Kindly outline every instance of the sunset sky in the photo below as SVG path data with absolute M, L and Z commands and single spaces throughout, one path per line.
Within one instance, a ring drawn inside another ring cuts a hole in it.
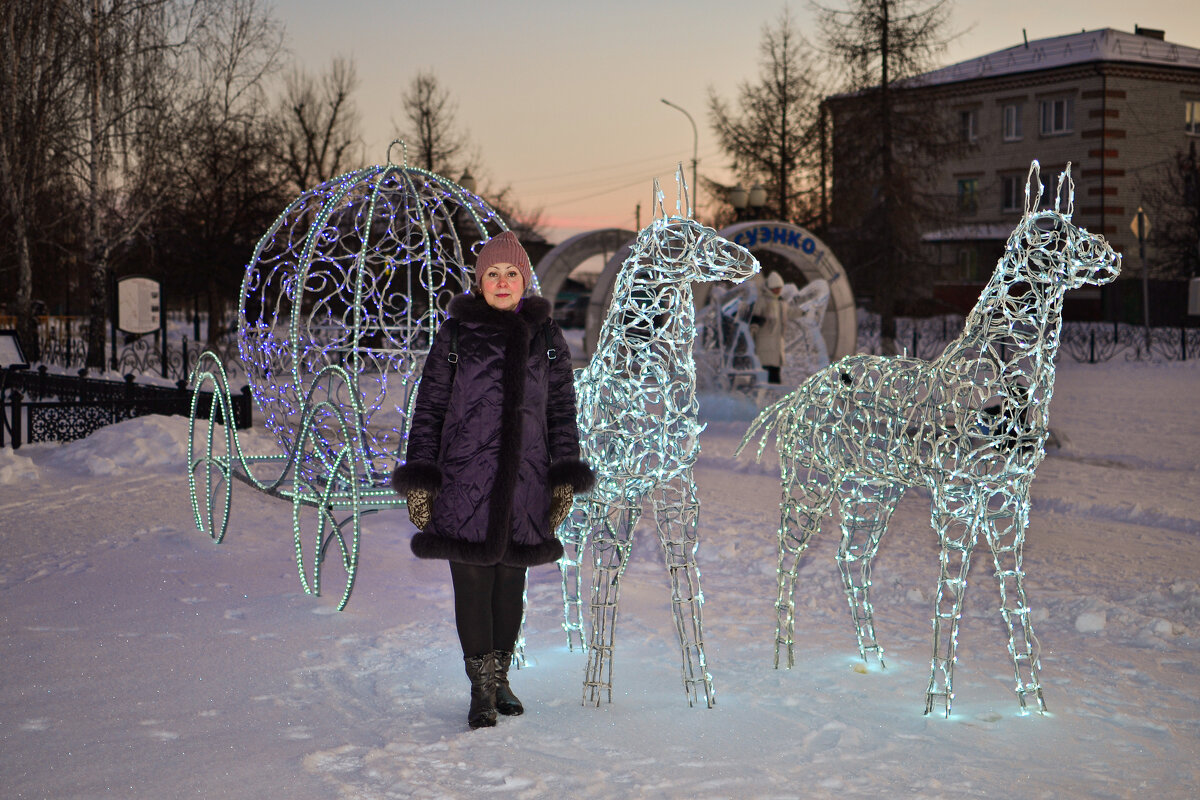
M 286 25 L 289 47 L 296 61 L 312 73 L 323 72 L 337 54 L 354 58 L 360 80 L 357 101 L 370 164 L 384 162 L 389 142 L 404 124 L 400 98 L 417 70 L 432 70 L 456 102 L 458 127 L 467 135 L 483 167 L 479 177 L 482 188 L 510 187 L 517 202 L 526 211 L 541 210 L 544 231 L 553 242 L 581 230 L 614 226 L 634 228 L 639 202 L 643 226 L 649 220 L 652 179 L 659 177 L 673 204 L 675 164 L 683 161 L 690 181 L 694 130 L 683 113 L 660 102 L 664 98 L 690 112 L 698 130 L 699 173 L 720 180 L 728 179 L 727 164 L 709 127 L 708 90 L 734 102 L 739 82 L 757 80 L 763 28 L 777 22 L 786 4 L 776 0 L 610 0 L 591 4 L 553 0 L 483 3 L 476 0 L 425 2 L 366 0 L 275 0 L 275 13 Z M 1030 40 L 1107 27 L 1133 32 L 1135 25 L 1165 30 L 1167 41 L 1200 48 L 1200 14 L 1193 0 L 1062 0 L 959 0 L 953 7 L 950 27 L 959 33 L 940 60 L 942 66 L 1021 43 L 1024 28 Z M 788 4 L 798 30 L 815 42 L 812 10 L 805 2 Z M 702 211 L 707 201 L 702 190 L 698 201 Z

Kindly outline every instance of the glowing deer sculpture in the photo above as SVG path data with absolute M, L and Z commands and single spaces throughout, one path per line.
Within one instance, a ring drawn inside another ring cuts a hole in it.
M 1029 488 L 1044 454 L 1065 291 L 1087 284 L 1103 284 L 1117 277 L 1121 260 L 1103 239 L 1072 224 L 1073 190 L 1069 165 L 1060 176 L 1053 209 L 1038 210 L 1043 190 L 1037 161 L 1029 169 L 1024 216 L 1008 239 L 1005 252 L 959 336 L 932 362 L 907 357 L 848 356 L 812 376 L 792 393 L 763 411 L 750 427 L 738 451 L 760 434 L 759 456 L 773 429 L 781 465 L 783 493 L 779 534 L 776 667 L 784 650 L 788 668 L 794 664 L 794 592 L 799 560 L 836 495 L 840 506 L 842 538 L 837 557 L 862 657 L 873 651 L 883 666 L 883 650 L 876 641 L 869 593 L 872 562 L 889 519 L 907 486 L 924 485 L 932 493 L 931 520 L 941 545 L 941 564 L 933 620 L 933 650 L 925 713 L 941 702 L 950 715 L 958 628 L 972 550 L 981 534 L 992 552 L 1017 693 L 1023 713 L 1031 696 L 1040 713 L 1046 711 L 1039 675 L 1039 654 L 1023 583 L 1022 553 L 1029 512 Z
M 716 700 L 703 649 L 700 578 L 696 564 L 698 500 L 691 470 L 699 451 L 700 424 L 695 390 L 693 281 L 742 281 L 758 271 L 758 262 L 747 250 L 726 240 L 688 216 L 667 216 L 657 180 L 655 184 L 655 219 L 638 236 L 616 279 L 612 301 L 589 366 L 575 374 L 582 454 L 598 475 L 596 485 L 559 530 L 566 552 L 562 561 L 565 625 L 572 648 L 576 636 L 583 645 L 583 632 L 580 567 L 590 539 L 593 562 L 590 635 L 583 698 L 598 705 L 605 690 L 611 702 L 613 645 L 620 587 L 645 499 L 650 501 L 672 586 L 672 602 L 682 653 L 684 687 L 691 705 L 701 686 L 709 708 Z M 677 174 L 681 200 L 687 200 L 682 174 Z

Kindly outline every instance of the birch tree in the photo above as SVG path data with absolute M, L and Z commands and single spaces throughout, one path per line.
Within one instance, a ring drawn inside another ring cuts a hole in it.
M 38 330 L 33 314 L 33 239 L 39 223 L 34 214 L 47 190 L 62 183 L 55 180 L 60 161 L 55 158 L 67 148 L 64 133 L 73 125 L 74 98 L 70 75 L 79 30 L 70 25 L 67 0 L 6 0 L 0 7 L 0 215 L 10 238 L 16 289 L 12 309 L 28 358 L 40 360 Z

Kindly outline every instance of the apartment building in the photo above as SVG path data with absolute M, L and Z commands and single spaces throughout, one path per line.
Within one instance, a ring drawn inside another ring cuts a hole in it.
M 1026 178 L 1032 159 L 1038 159 L 1048 190 L 1069 161 L 1075 184 L 1075 220 L 1090 231 L 1103 233 L 1116 250 L 1125 254 L 1124 279 L 1141 277 L 1137 238 L 1129 225 L 1142 205 L 1153 227 L 1154 211 L 1149 202 L 1152 186 L 1163 181 L 1164 168 L 1200 137 L 1200 49 L 1167 41 L 1163 31 L 1137 28 L 1134 33 L 1104 28 L 1031 41 L 917 76 L 898 88 L 897 113 L 935 115 L 959 146 L 948 149 L 935 170 L 935 192 L 944 199 L 941 220 L 922 233 L 946 296 L 952 296 L 954 284 L 972 285 L 987 279 L 1023 209 Z M 839 114 L 846 120 L 863 99 L 848 95 L 828 100 L 836 143 Z M 837 146 L 833 147 L 833 224 L 839 225 Z M 1153 264 L 1152 237 L 1148 257 Z

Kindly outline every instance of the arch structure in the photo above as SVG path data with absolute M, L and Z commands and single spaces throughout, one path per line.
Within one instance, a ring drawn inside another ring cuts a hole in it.
M 614 257 L 619 268 L 636 238 L 638 232 L 617 228 L 610 228 L 581 233 L 569 238 L 552 249 L 538 262 L 535 269 L 542 295 L 553 303 L 569 275 L 582 263 L 593 256 L 611 257 L 606 261 L 605 276 Z M 617 274 L 614 270 L 598 301 L 595 292 L 586 314 L 586 328 L 589 334 L 585 348 L 588 354 L 594 351 L 597 337 L 607 309 L 607 300 L 611 295 L 612 281 Z
M 832 251 L 816 236 L 802 227 L 780 221 L 749 221 L 735 224 L 720 230 L 720 236 L 751 251 L 769 250 L 786 258 L 811 282 L 821 278 L 829 284 L 830 296 L 821 331 L 831 361 L 857 352 L 857 314 L 852 289 L 844 269 Z M 585 354 L 589 356 L 594 352 L 607 307 L 611 300 L 616 277 L 633 244 L 635 234 L 613 229 L 576 236 L 554 249 L 538 265 L 538 276 L 545 296 L 553 298 L 561 281 L 551 286 L 549 270 L 543 277 L 543 267 L 558 248 L 565 248 L 577 239 L 600 234 L 612 234 L 614 240 L 621 235 L 625 236 L 615 248 L 593 289 L 586 317 Z M 696 307 L 701 307 L 706 303 L 711 284 L 700 284 L 695 287 Z M 601 250 L 595 249 L 588 252 L 588 256 L 597 254 Z
M 810 283 L 821 278 L 829 284 L 829 302 L 821 328 L 821 333 L 827 345 L 830 361 L 857 352 L 857 313 L 852 289 L 843 267 L 833 253 L 819 238 L 803 227 L 780 221 L 747 221 L 728 226 L 720 231 L 721 236 L 753 252 L 767 250 L 782 256 L 794 265 Z M 701 293 L 701 289 L 708 290 L 708 284 L 697 289 L 697 304 L 701 306 L 707 299 L 707 295 Z

